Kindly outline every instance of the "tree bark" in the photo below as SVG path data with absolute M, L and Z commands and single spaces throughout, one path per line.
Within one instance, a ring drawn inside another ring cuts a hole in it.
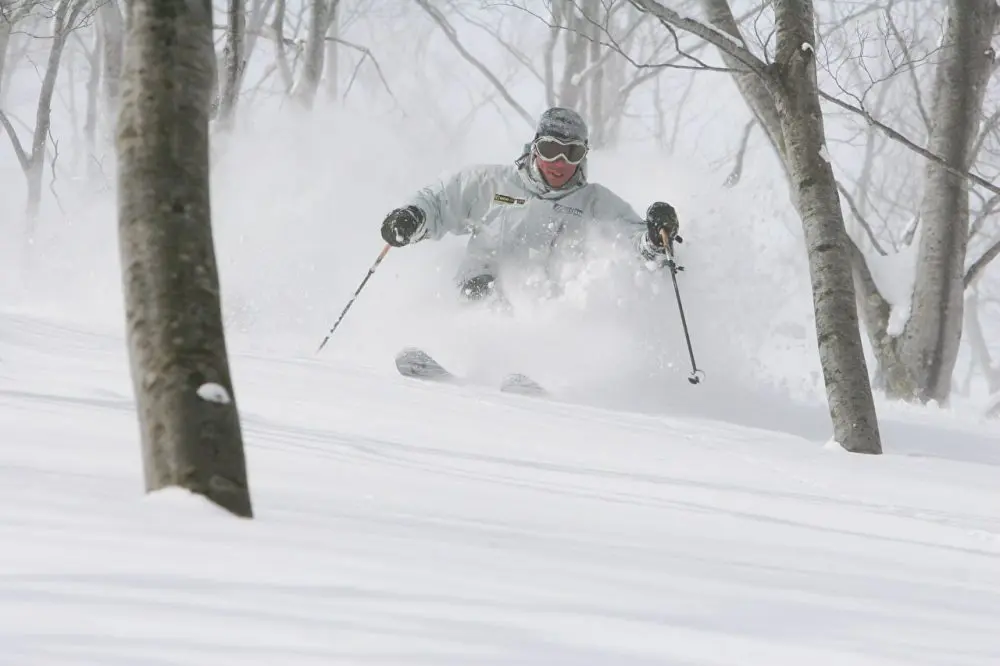
M 899 361 L 914 375 L 915 395 L 896 395 L 923 401 L 946 401 L 950 393 L 952 376 L 962 335 L 965 261 L 969 236 L 969 182 L 932 162 L 926 165 L 924 194 L 920 209 L 921 231 L 910 317 L 898 342 Z M 944 40 L 937 65 L 934 98 L 931 113 L 932 125 L 928 148 L 954 168 L 966 171 L 978 132 L 988 80 L 993 71 L 996 55 L 990 43 L 1000 15 L 996 0 L 949 0 Z
M 776 102 L 793 202 L 802 220 L 810 269 L 819 352 L 836 441 L 850 452 L 881 454 L 880 435 L 861 338 L 847 236 L 832 167 L 826 154 L 824 121 L 816 82 L 814 10 L 811 0 L 776 0 L 775 11 L 778 35 L 775 74 L 779 87 Z
M 222 129 L 232 129 L 235 121 L 235 116 L 238 98 L 241 86 L 244 63 L 244 52 L 246 25 L 245 0 L 228 0 L 227 25 L 224 52 L 224 62 L 225 72 L 222 78 L 222 86 L 220 98 L 219 119 Z
M 252 517 L 240 422 L 228 364 L 220 302 L 220 291 L 212 237 L 209 182 L 209 117 L 216 88 L 210 0 L 130 0 L 117 137 L 119 239 L 123 273 L 131 372 L 137 400 L 147 492 L 177 485 L 201 495 L 238 516 Z

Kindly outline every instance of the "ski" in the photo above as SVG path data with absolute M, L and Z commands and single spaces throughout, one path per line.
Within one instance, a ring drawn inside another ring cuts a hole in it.
M 407 347 L 396 354 L 395 364 L 401 375 L 412 378 L 437 381 L 455 381 L 459 378 L 444 367 L 432 357 L 421 349 L 413 347 Z
M 519 373 L 513 373 L 504 377 L 501 383 L 500 388 L 501 392 L 532 396 L 543 396 L 549 393 L 537 382 L 526 375 Z
M 398 352 L 395 357 L 395 364 L 398 371 L 402 376 L 419 380 L 449 383 L 458 383 L 464 381 L 459 376 L 454 374 L 421 348 L 407 347 Z M 501 392 L 529 396 L 545 396 L 549 395 L 548 391 L 537 382 L 526 375 L 521 373 L 512 373 L 505 376 L 501 381 L 499 388 Z

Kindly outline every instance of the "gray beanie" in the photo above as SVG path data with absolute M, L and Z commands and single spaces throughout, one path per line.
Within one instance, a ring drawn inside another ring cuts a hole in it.
M 566 140 L 579 140 L 587 142 L 589 138 L 587 125 L 579 114 L 573 110 L 561 107 L 553 107 L 545 111 L 539 119 L 536 131 L 536 136 L 552 136 Z

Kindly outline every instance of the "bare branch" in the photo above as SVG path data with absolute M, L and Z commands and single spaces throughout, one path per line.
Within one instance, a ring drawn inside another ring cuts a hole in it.
M 52 134 L 50 129 L 49 134 L 49 138 L 53 146 L 53 153 L 50 165 L 52 177 L 50 181 L 49 188 L 61 212 L 65 214 L 66 211 L 56 190 L 57 172 L 57 163 L 59 155 L 59 143 Z
M 637 8 L 654 16 L 666 27 L 674 26 L 702 38 L 744 65 L 749 70 L 766 80 L 770 79 L 764 63 L 747 49 L 743 40 L 727 33 L 693 19 L 685 17 L 653 0 L 628 0 Z
M 452 10 L 466 22 L 482 30 L 488 34 L 506 51 L 510 54 L 532 75 L 540 82 L 544 83 L 544 76 L 537 70 L 529 57 L 502 38 L 499 33 L 498 29 L 486 23 L 472 19 L 456 8 Z
M 925 129 L 928 133 L 931 131 L 932 123 L 929 114 L 924 106 L 919 81 L 916 74 L 915 64 L 905 40 L 892 17 L 892 11 L 895 0 L 889 0 L 885 13 L 887 23 L 902 52 L 908 73 L 910 77 L 914 92 L 914 100 L 922 120 L 923 120 Z
M 963 284 L 966 289 L 975 284 L 976 280 L 980 277 L 992 260 L 996 258 L 1000 253 L 1000 240 L 998 240 L 986 250 L 983 255 L 972 264 L 967 271 L 963 280 Z
M 0 109 L 0 124 L 2 124 L 10 139 L 16 156 L 21 167 L 24 172 L 28 171 L 30 167 L 30 158 L 26 153 L 8 117 L 4 111 Z
M 396 103 L 398 107 L 402 108 L 390 87 L 385 77 L 382 69 L 378 61 L 373 54 L 367 47 L 344 40 L 340 38 L 327 36 L 326 41 L 334 42 L 348 47 L 358 51 L 363 54 L 357 65 L 345 91 L 343 95 L 345 99 L 353 83 L 358 71 L 366 58 L 371 60 L 383 85 L 390 96 Z
M 866 233 L 874 249 L 882 256 L 887 256 L 887 252 L 884 250 L 871 227 L 860 211 L 855 201 L 847 189 L 837 180 L 837 186 L 838 190 L 847 202 L 852 213 Z
M 736 156 L 734 167 L 723 183 L 725 187 L 730 188 L 738 184 L 742 175 L 743 167 L 751 133 L 753 129 L 758 123 L 757 118 L 752 118 L 745 126 L 741 139 L 739 149 Z
M 951 174 L 961 178 L 967 179 L 993 193 L 1000 194 L 1000 188 L 984 178 L 970 172 L 964 172 L 949 165 L 947 161 L 917 144 L 896 130 L 877 120 L 862 108 L 856 107 L 821 90 L 818 92 L 822 98 L 844 109 L 862 117 L 871 125 L 882 131 L 890 138 L 904 145 L 910 149 L 936 164 Z
M 535 125 L 535 120 L 510 94 L 505 87 L 488 68 L 465 48 L 459 39 L 455 30 L 437 8 L 433 7 L 427 0 L 415 0 L 418 5 L 435 21 L 455 48 L 465 60 L 475 67 L 497 90 L 504 99 L 532 129 Z

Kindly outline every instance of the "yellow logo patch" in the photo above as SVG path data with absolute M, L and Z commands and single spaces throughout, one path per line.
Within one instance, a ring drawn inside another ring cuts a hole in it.
M 495 202 L 513 205 L 522 205 L 526 203 L 526 200 L 522 198 L 516 198 L 501 194 L 495 194 L 493 200 Z

